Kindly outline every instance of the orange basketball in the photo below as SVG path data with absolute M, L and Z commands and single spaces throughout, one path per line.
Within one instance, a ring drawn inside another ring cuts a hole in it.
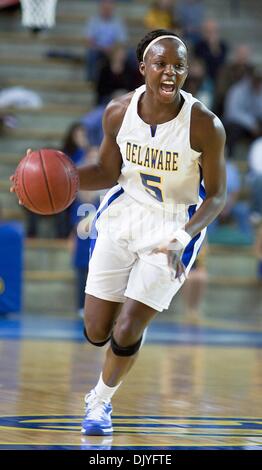
M 23 158 L 16 169 L 14 183 L 16 194 L 26 208 L 35 213 L 45 215 L 49 215 L 59 213 L 68 207 L 74 201 L 79 185 L 79 180 L 77 170 L 72 161 L 61 151 L 50 149 L 42 149 L 33 151 Z

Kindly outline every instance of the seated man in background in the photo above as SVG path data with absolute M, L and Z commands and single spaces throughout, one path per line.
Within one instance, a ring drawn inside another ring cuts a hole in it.
M 98 71 L 101 63 L 108 55 L 112 49 L 117 44 L 125 44 L 127 41 L 127 32 L 126 27 L 122 19 L 115 15 L 115 4 L 114 0 L 99 0 L 99 10 L 97 15 L 90 18 L 86 25 L 85 34 L 87 49 L 87 80 L 94 81 L 96 80 Z
M 226 127 L 227 138 L 228 158 L 235 158 L 236 148 L 237 144 L 244 140 L 250 144 L 258 137 L 261 135 L 262 125 L 262 72 L 258 69 L 253 69 L 249 74 L 229 88 L 225 98 L 224 118 L 224 123 Z

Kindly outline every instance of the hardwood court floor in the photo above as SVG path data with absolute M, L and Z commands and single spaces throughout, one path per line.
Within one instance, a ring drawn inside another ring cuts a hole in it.
M 82 321 L 77 319 L 35 315 L 24 315 L 20 318 L 0 318 L 0 449 L 117 449 L 121 448 L 138 449 L 262 449 L 262 401 L 261 386 L 262 378 L 261 359 L 262 333 L 261 320 L 255 316 L 240 318 L 203 321 L 198 325 L 184 324 L 181 319 L 175 321 L 166 315 L 152 324 L 137 363 L 115 396 L 113 404 L 114 437 L 81 437 L 80 425 L 83 414 L 83 396 L 96 382 L 104 352 L 88 345 L 82 338 Z

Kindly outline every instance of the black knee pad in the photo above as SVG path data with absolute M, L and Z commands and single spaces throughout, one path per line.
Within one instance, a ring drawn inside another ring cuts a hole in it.
M 119 346 L 116 342 L 112 334 L 111 337 L 111 348 L 115 355 L 120 356 L 126 357 L 134 355 L 139 349 L 142 341 L 143 335 L 135 344 L 125 347 Z
M 105 340 L 106 341 L 98 342 L 94 342 L 91 340 L 90 339 L 87 334 L 85 327 L 84 327 L 83 331 L 84 335 L 88 342 L 89 342 L 93 345 L 99 347 L 101 347 L 105 345 L 110 339 L 110 337 Z

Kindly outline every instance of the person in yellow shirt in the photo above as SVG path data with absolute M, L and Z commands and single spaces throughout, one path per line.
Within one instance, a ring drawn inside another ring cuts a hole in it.
M 162 28 L 165 29 L 173 29 L 176 25 L 174 20 L 173 9 L 173 0 L 159 0 L 153 2 L 146 15 L 144 19 L 144 23 L 147 28 L 151 30 L 152 29 Z

